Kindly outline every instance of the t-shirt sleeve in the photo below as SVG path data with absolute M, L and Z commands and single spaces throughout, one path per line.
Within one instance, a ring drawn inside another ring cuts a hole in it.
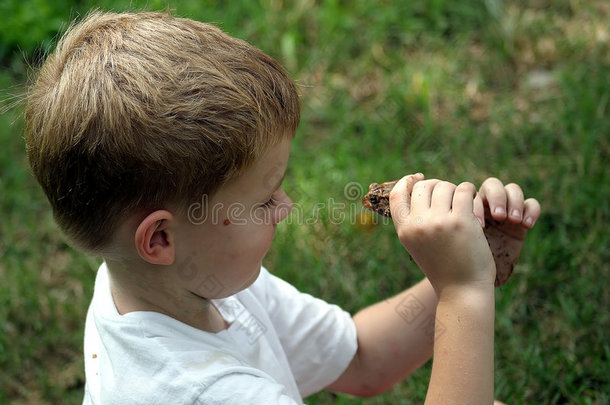
M 282 385 L 271 382 L 267 379 L 249 374 L 235 373 L 224 376 L 217 380 L 206 389 L 204 391 L 195 404 L 202 405 L 299 405 L 291 397 L 287 395 Z
M 253 285 L 253 292 L 263 302 L 286 354 L 301 395 L 305 397 L 323 389 L 336 380 L 345 370 L 353 358 L 357 349 L 357 339 L 355 325 L 350 314 L 338 307 L 305 293 L 300 292 L 293 286 L 269 273 L 263 268 L 261 272 L 261 280 Z

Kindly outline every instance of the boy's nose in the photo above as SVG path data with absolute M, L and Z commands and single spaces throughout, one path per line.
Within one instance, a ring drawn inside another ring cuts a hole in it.
M 291 199 L 286 195 L 285 196 L 282 200 L 278 205 L 276 213 L 276 224 L 281 222 L 282 221 L 289 215 L 293 208 L 293 204 Z

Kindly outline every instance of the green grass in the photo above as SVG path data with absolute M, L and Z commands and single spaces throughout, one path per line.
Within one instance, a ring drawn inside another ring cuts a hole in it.
M 345 192 L 348 185 L 366 188 L 370 182 L 392 179 L 417 171 L 456 182 L 467 180 L 479 183 L 490 174 L 522 185 L 527 195 L 539 198 L 544 214 L 531 233 L 512 281 L 498 290 L 496 326 L 496 396 L 511 404 L 604 404 L 610 402 L 609 283 L 610 160 L 610 9 L 602 0 L 418 2 L 316 1 L 170 1 L 178 15 L 219 23 L 229 33 L 248 40 L 282 61 L 300 85 L 304 115 L 293 148 L 285 189 L 299 205 L 292 219 L 281 226 L 265 265 L 303 290 L 354 311 L 406 288 L 422 276 L 395 236 L 391 223 L 365 226 L 354 219 L 360 212 L 359 201 Z M 31 404 L 77 404 L 82 399 L 82 329 L 99 258 L 88 258 L 67 246 L 53 223 L 47 203 L 27 168 L 18 110 L 0 116 L 0 368 L 0 403 Z M 40 8 L 5 1 L 3 14 L 15 17 L 0 23 L 0 83 L 4 100 L 24 84 L 26 73 L 20 50 L 33 62 L 41 53 L 36 44 L 49 48 L 58 29 L 90 7 L 121 10 L 119 1 L 73 2 L 70 9 L 53 1 Z M 307 399 L 310 404 L 391 404 L 423 403 L 430 371 L 429 364 L 384 395 L 366 400 L 323 392 Z M 336 221 L 327 209 L 313 215 L 316 202 L 345 204 L 345 221 Z M 133 1 L 134 7 L 163 8 L 167 1 Z

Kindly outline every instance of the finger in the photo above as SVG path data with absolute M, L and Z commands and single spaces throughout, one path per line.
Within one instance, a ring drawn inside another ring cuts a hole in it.
M 499 179 L 491 177 L 485 180 L 482 185 L 479 192 L 484 204 L 489 206 L 490 212 L 493 218 L 500 221 L 506 218 L 507 201 L 506 194 L 503 183 Z
M 467 182 L 463 182 L 458 185 L 455 189 L 453 197 L 453 212 L 460 214 L 473 215 L 474 209 L 474 204 L 476 193 L 476 187 L 471 183 Z
M 523 216 L 523 212 L 524 196 L 521 187 L 514 183 L 511 183 L 507 185 L 506 184 L 505 189 L 507 201 L 507 210 L 509 221 L 515 223 L 521 223 Z
M 411 197 L 411 212 L 414 214 L 421 212 L 430 208 L 433 190 L 440 180 L 436 179 L 430 180 L 425 180 L 417 182 L 413 187 L 413 191 Z
M 474 203 L 473 210 L 475 215 L 481 224 L 481 225 L 484 229 L 485 225 L 485 221 L 484 219 L 485 217 L 483 201 L 479 194 L 477 193 L 474 199 L 473 205 Z
M 541 206 L 537 200 L 533 198 L 530 198 L 524 201 L 523 224 L 528 228 L 532 228 L 540 217 L 541 210 Z
M 419 181 L 424 180 L 424 175 L 421 173 L 411 175 L 407 176 L 407 183 L 406 188 L 407 186 L 407 193 L 409 202 L 410 204 L 410 200 L 412 193 L 414 185 Z
M 407 177 L 410 176 L 405 176 L 399 180 L 393 188 L 390 193 L 389 198 L 390 209 L 392 217 L 395 223 L 399 223 L 410 214 L 410 199 L 408 196 L 406 191 L 407 187 Z
M 424 179 L 424 175 L 420 173 L 412 175 L 408 175 L 399 180 L 390 193 L 389 200 L 392 217 L 396 222 L 396 220 L 400 221 L 401 218 L 405 218 L 410 214 L 411 198 L 414 184 Z
M 439 181 L 435 186 L 431 196 L 430 207 L 437 212 L 450 212 L 452 208 L 454 193 L 456 186 L 450 182 L 444 181 Z

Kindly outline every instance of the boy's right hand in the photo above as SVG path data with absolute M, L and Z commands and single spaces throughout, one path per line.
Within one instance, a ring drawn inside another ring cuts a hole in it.
M 471 286 L 489 286 L 493 289 L 496 269 L 493 257 L 483 232 L 481 224 L 473 212 L 482 210 L 482 206 L 475 209 L 475 204 L 481 204 L 480 198 L 475 201 L 476 189 L 472 183 L 462 183 L 457 186 L 451 183 L 439 180 L 424 180 L 420 173 L 403 177 L 393 189 L 390 195 L 390 208 L 399 239 L 427 277 L 434 288 L 438 296 L 448 287 Z

